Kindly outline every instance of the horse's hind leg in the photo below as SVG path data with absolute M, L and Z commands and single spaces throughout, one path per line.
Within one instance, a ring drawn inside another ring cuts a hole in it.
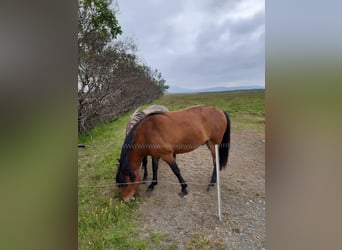
M 147 157 L 146 155 L 143 159 L 142 164 L 144 172 L 143 181 L 144 184 L 147 179 L 148 174 L 147 169 Z
M 173 156 L 170 157 L 166 156 L 167 157 L 163 157 L 163 160 L 167 162 L 171 169 L 178 179 L 181 185 L 181 191 L 180 195 L 183 196 L 187 195 L 188 193 L 187 189 L 187 185 L 185 181 L 181 175 L 180 172 L 180 170 Z
M 153 157 L 152 158 L 152 166 L 153 174 L 152 181 L 147 190 L 147 192 L 150 192 L 154 190 L 154 186 L 158 184 L 157 176 L 158 168 L 158 164 L 159 158 Z
M 210 187 L 213 187 L 217 180 L 216 166 L 215 162 L 214 162 L 213 166 L 214 164 L 211 180 L 209 184 L 208 185 L 208 189 L 207 189 L 209 192 Z
M 215 148 L 214 144 L 207 142 L 207 145 L 211 153 L 213 161 L 213 170 L 210 182 L 209 182 L 207 190 L 209 191 L 210 187 L 213 187 L 217 180 L 216 165 Z

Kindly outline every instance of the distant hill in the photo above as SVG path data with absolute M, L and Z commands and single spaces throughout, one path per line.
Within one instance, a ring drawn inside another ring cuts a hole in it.
M 167 93 L 193 93 L 212 92 L 219 92 L 228 91 L 243 90 L 260 89 L 264 89 L 264 87 L 256 85 L 251 85 L 249 86 L 245 86 L 227 87 L 218 87 L 199 89 L 194 89 L 184 88 L 176 86 L 170 86 L 168 90 L 167 89 Z
M 194 91 L 193 89 L 189 89 L 176 86 L 169 86 L 169 89 L 167 89 L 167 93 L 193 93 Z

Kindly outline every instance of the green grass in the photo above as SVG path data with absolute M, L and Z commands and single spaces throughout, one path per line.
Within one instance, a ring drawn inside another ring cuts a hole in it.
M 134 202 L 125 203 L 119 201 L 119 191 L 116 186 L 107 184 L 115 184 L 116 166 L 124 139 L 126 124 L 132 111 L 120 117 L 116 121 L 100 125 L 85 134 L 79 136 L 79 143 L 86 143 L 86 148 L 79 148 L 78 167 L 79 190 L 78 195 L 78 233 L 79 249 L 176 249 L 175 243 L 166 243 L 167 233 L 159 232 L 151 232 L 142 239 L 139 235 L 139 223 L 141 216 L 138 211 L 139 205 L 139 198 Z M 265 120 L 264 99 L 264 91 L 243 91 L 241 92 L 230 92 L 199 94 L 180 94 L 166 95 L 153 103 L 167 106 L 171 111 L 199 104 L 209 104 L 224 110 L 229 113 L 232 124 L 232 129 L 246 129 L 263 133 Z M 206 241 L 205 235 L 195 234 L 187 245 L 188 249 L 200 249 Z M 144 108 L 152 104 L 147 104 L 140 107 Z
M 154 102 L 154 104 L 160 104 L 168 107 L 170 111 L 185 108 L 194 105 L 203 104 L 212 105 L 225 111 L 228 113 L 232 121 L 232 126 L 237 129 L 242 128 L 247 128 L 259 132 L 263 132 L 265 123 L 265 104 L 264 100 L 265 90 L 258 90 L 256 91 L 248 91 L 226 92 L 209 93 L 187 94 L 171 94 L 163 96 L 162 98 Z M 144 105 L 141 107 L 146 107 L 150 105 Z
M 79 143 L 86 143 L 86 149 L 79 148 L 78 169 L 79 173 L 78 212 L 78 229 L 79 249 L 147 249 L 146 242 L 138 239 L 138 235 L 137 224 L 135 223 L 136 209 L 138 206 L 138 202 L 125 203 L 119 201 L 118 190 L 115 186 L 108 186 L 108 184 L 115 183 L 116 165 L 117 159 L 120 154 L 120 147 L 124 139 L 124 131 L 129 115 L 121 116 L 117 121 L 98 126 L 87 134 L 79 136 Z M 101 186 L 97 188 L 93 187 Z

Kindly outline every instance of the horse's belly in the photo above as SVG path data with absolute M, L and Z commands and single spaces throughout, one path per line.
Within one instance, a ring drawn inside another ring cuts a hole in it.
M 180 144 L 178 145 L 174 145 L 173 150 L 175 154 L 180 154 L 189 152 L 194 150 L 203 144 Z

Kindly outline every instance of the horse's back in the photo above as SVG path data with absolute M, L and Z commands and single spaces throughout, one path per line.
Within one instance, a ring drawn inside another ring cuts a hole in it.
M 168 113 L 173 119 L 178 121 L 176 123 L 180 124 L 187 123 L 192 125 L 198 128 L 198 129 L 202 129 L 202 127 L 206 127 L 208 129 L 215 129 L 215 128 L 219 129 L 219 126 L 225 123 L 225 117 L 223 111 L 211 106 L 198 105 L 181 110 Z

